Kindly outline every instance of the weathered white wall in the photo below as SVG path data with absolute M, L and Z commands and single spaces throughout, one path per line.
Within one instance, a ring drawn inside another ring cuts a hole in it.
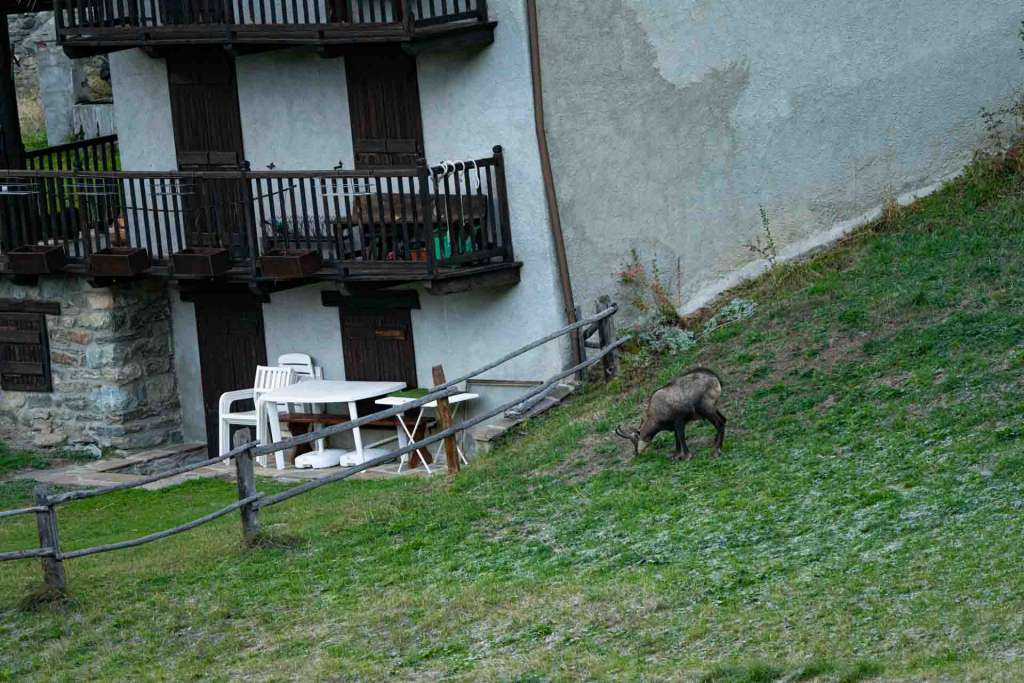
M 202 442 L 206 441 L 206 430 L 196 326 L 195 304 L 182 302 L 176 288 L 172 288 L 169 293 L 172 323 L 172 336 L 174 347 L 174 367 L 177 380 L 179 402 L 181 407 L 182 433 L 185 440 Z
M 339 311 L 337 307 L 324 307 L 321 301 L 321 291 L 336 288 L 327 282 L 274 293 L 269 304 L 264 304 L 263 309 L 268 360 L 273 364 L 279 355 L 292 352 L 308 353 L 323 368 L 325 379 L 345 379 L 342 351 Z
M 271 163 L 283 170 L 332 169 L 342 160 L 348 170 L 354 167 L 344 59 L 324 59 L 309 51 L 291 50 L 243 56 L 236 60 L 239 102 L 245 152 L 254 170 L 263 170 Z
M 165 171 L 177 168 L 167 77 L 166 64 L 163 59 L 154 59 L 137 49 L 114 52 L 110 56 L 111 78 L 122 168 L 126 170 L 142 170 Z
M 547 121 L 575 290 L 582 300 L 615 289 L 616 272 L 634 246 L 649 267 L 652 256 L 672 279 L 681 271 L 683 306 L 716 290 L 722 279 L 754 258 L 744 245 L 761 231 L 757 205 L 764 204 L 782 247 L 825 235 L 832 226 L 863 214 L 893 195 L 928 186 L 961 167 L 984 138 L 979 110 L 1004 103 L 1020 82 L 1019 29 L 1024 10 L 1018 0 L 903 0 L 841 0 L 752 2 L 738 0 L 593 0 L 583 3 L 540 0 Z
M 494 43 L 480 51 L 427 53 L 417 58 L 426 155 L 431 164 L 444 159 L 463 159 L 490 156 L 493 145 L 502 145 L 505 152 L 513 243 L 517 259 L 523 262 L 520 284 L 508 290 L 474 292 L 444 297 L 421 296 L 422 310 L 413 312 L 420 383 L 428 386 L 431 366 L 444 360 L 449 377 L 470 370 L 564 324 L 562 314 L 533 121 L 532 95 L 523 3 L 515 0 L 488 3 L 491 18 L 498 21 Z M 493 371 L 490 377 L 508 379 L 539 379 L 563 367 L 565 347 L 554 343 Z

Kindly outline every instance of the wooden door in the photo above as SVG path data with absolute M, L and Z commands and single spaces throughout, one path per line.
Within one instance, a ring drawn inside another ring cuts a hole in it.
M 219 398 L 224 392 L 252 387 L 257 366 L 267 364 L 262 307 L 259 301 L 249 294 L 240 292 L 197 296 L 195 305 L 201 376 L 208 447 L 211 453 L 216 453 L 218 446 L 218 420 Z M 233 405 L 233 411 L 250 410 L 254 408 L 251 402 Z
M 345 308 L 341 313 L 342 339 L 346 379 L 369 381 L 403 381 L 411 388 L 417 386 L 416 367 L 411 318 L 409 309 L 353 310 Z
M 167 60 L 170 99 L 178 168 L 184 171 L 238 170 L 245 160 L 234 61 L 222 48 L 177 50 Z M 235 256 L 241 256 L 240 250 L 245 242 L 244 232 L 250 200 L 247 186 L 235 180 L 206 180 L 184 184 L 182 197 L 186 219 L 186 238 L 190 246 L 219 246 L 232 249 Z
M 422 123 L 415 58 L 396 48 L 345 57 L 355 162 L 356 168 L 411 167 L 424 153 Z

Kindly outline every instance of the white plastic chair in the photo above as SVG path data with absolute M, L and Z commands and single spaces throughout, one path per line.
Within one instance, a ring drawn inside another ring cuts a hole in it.
M 315 365 L 313 360 L 308 354 L 300 353 L 289 353 L 278 356 L 277 363 L 277 367 L 289 368 L 294 372 L 296 382 L 305 381 L 311 379 L 323 379 L 323 369 Z M 317 404 L 312 404 L 312 411 L 305 410 L 310 406 L 303 405 L 303 412 L 321 412 L 324 406 Z
M 232 412 L 231 408 L 234 403 L 245 400 L 256 401 L 260 395 L 269 391 L 293 384 L 295 380 L 294 371 L 290 368 L 258 366 L 256 372 L 253 388 L 226 392 L 221 395 L 219 402 L 219 441 L 220 455 L 231 451 L 230 436 L 231 425 L 256 427 L 257 423 L 256 410 Z M 271 434 L 274 441 L 279 441 L 281 437 L 280 423 L 275 420 L 270 420 Z
M 279 356 L 277 360 L 277 366 L 292 369 L 297 382 L 313 379 L 324 379 L 323 368 L 315 365 L 312 357 L 304 353 L 287 353 Z M 324 406 L 320 404 L 301 404 L 300 412 L 320 413 L 324 411 Z M 316 450 L 324 450 L 324 439 L 316 441 Z M 280 412 L 293 412 L 290 404 L 287 408 L 282 407 Z

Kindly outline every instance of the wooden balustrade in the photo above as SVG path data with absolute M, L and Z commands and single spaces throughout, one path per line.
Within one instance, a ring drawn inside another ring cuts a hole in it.
M 238 38 L 244 39 L 244 30 L 272 27 L 314 27 L 328 32 L 333 28 L 363 29 L 371 32 L 392 29 L 395 37 L 411 38 L 415 29 L 467 21 L 487 22 L 487 0 L 55 0 L 54 7 L 58 38 L 67 45 L 80 40 L 91 44 L 105 35 L 113 39 L 119 34 L 138 33 L 138 29 L 193 29 L 210 26 L 242 30 Z
M 513 255 L 502 151 L 497 146 L 492 157 L 461 162 L 456 167 L 419 167 L 366 171 L 255 171 L 153 172 L 54 170 L 0 170 L 0 251 L 21 247 L 61 246 L 69 264 L 85 263 L 96 251 L 113 248 L 144 248 L 155 267 L 169 266 L 173 255 L 187 249 L 225 250 L 232 276 L 259 277 L 259 257 L 270 253 L 305 251 L 318 253 L 331 277 L 359 273 L 429 275 L 446 268 L 513 261 Z
M 115 134 L 61 144 L 25 152 L 25 165 L 28 170 L 69 170 L 114 171 L 120 169 L 118 138 Z

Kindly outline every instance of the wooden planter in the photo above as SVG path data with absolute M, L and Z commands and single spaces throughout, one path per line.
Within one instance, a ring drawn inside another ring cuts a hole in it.
M 13 273 L 21 275 L 34 275 L 55 273 L 61 271 L 66 261 L 66 255 L 63 246 L 25 245 L 9 251 L 9 270 Z
M 286 279 L 294 279 L 307 277 L 319 270 L 322 264 L 322 256 L 317 250 L 276 249 L 266 252 L 260 259 L 261 272 L 265 277 Z
M 89 271 L 91 275 L 105 277 L 131 277 L 139 274 L 150 268 L 150 258 L 147 250 L 138 248 L 111 247 L 93 253 L 89 260 Z
M 212 277 L 222 274 L 229 269 L 229 257 L 227 249 L 219 248 L 195 247 L 197 248 L 187 248 L 173 254 L 172 258 L 174 274 L 180 276 L 197 276 Z

